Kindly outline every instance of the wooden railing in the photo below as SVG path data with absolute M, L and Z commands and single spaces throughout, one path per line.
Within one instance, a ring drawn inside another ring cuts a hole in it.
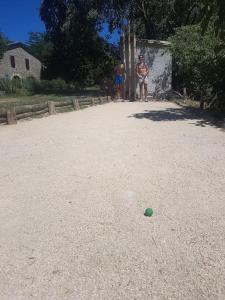
M 106 96 L 108 97 L 89 98 L 77 99 L 57 102 L 51 101 L 41 104 L 28 105 L 22 106 L 17 106 L 13 108 L 7 109 L 0 109 L 0 123 L 12 125 L 10 124 L 16 124 L 18 120 L 35 117 L 41 115 L 45 116 L 46 115 L 53 115 L 58 113 L 81 109 L 92 106 L 107 103 L 112 101 L 111 96 Z

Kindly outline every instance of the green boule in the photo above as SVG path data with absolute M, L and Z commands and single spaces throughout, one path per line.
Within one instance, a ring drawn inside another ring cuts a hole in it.
M 148 208 L 145 210 L 145 214 L 144 215 L 148 217 L 152 217 L 153 213 L 153 209 L 152 208 Z

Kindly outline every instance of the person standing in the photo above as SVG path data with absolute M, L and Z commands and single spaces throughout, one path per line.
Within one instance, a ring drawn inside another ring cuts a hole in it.
M 136 73 L 138 78 L 138 82 L 140 89 L 140 101 L 144 100 L 147 101 L 148 89 L 148 82 L 149 68 L 147 64 L 145 62 L 143 55 L 139 55 L 139 63 L 137 63 L 136 68 Z
M 116 98 L 117 100 L 121 100 L 123 97 L 123 89 L 124 79 L 124 75 L 125 71 L 123 63 L 121 63 L 115 67 L 115 78 L 114 80 L 116 92 Z

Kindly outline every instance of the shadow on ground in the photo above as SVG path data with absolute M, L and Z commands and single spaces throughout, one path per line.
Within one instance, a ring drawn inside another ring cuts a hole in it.
M 193 125 L 203 127 L 209 126 L 213 126 L 217 128 L 225 129 L 225 120 L 224 116 L 213 115 L 207 112 L 201 110 L 197 108 L 187 108 L 181 107 L 183 108 L 169 108 L 162 110 L 145 110 L 144 112 L 135 114 L 128 117 L 130 118 L 143 119 L 147 119 L 155 122 L 166 121 L 182 121 L 187 120 L 194 121 Z

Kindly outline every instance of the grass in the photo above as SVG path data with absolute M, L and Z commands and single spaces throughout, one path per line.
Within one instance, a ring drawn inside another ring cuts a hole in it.
M 25 96 L 19 95 L 7 95 L 7 94 L 0 96 L 0 109 L 3 108 L 8 109 L 17 106 L 29 105 L 38 104 L 44 103 L 50 101 L 56 101 L 56 102 L 60 101 L 71 100 L 75 98 L 90 97 L 97 97 L 102 95 L 101 89 L 97 88 L 87 88 L 83 90 L 78 92 L 72 92 L 74 93 L 69 92 L 44 94 L 24 95 Z

